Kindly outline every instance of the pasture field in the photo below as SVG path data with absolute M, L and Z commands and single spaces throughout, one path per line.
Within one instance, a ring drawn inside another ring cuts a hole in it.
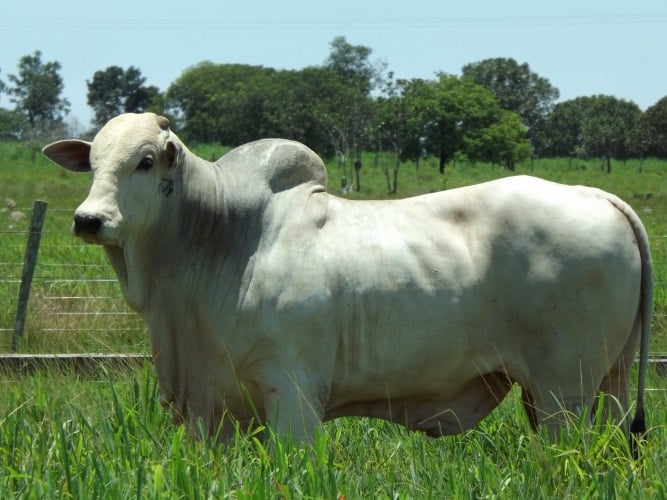
M 630 460 L 624 435 L 617 427 L 601 425 L 587 427 L 575 419 L 561 438 L 551 441 L 531 432 L 516 392 L 512 392 L 494 413 L 473 430 L 457 436 L 434 440 L 387 423 L 364 419 L 343 419 L 325 424 L 312 447 L 301 449 L 263 429 L 238 437 L 226 447 L 191 439 L 182 427 L 172 426 L 169 413 L 159 405 L 156 382 L 151 365 L 136 369 L 84 378 L 72 373 L 40 371 L 24 377 L 0 373 L 0 495 L 4 497 L 182 498 L 543 498 L 594 497 L 667 498 L 667 379 L 651 370 L 647 398 L 648 424 L 652 430 L 639 462 Z M 30 205 L 35 198 L 49 203 L 22 352 L 150 352 L 149 342 L 141 321 L 125 307 L 101 248 L 80 244 L 69 232 L 72 211 L 85 197 L 90 180 L 88 175 L 70 173 L 47 162 L 38 154 L 33 164 L 30 149 L 21 144 L 0 144 L 0 352 L 9 352 Z M 614 163 L 611 175 L 603 172 L 597 161 L 544 160 L 517 166 L 517 173 L 527 173 L 569 184 L 594 185 L 618 194 L 636 209 L 649 231 L 656 269 L 656 305 L 651 352 L 666 352 L 667 260 L 667 163 L 649 160 L 638 173 L 638 162 Z M 397 195 L 388 195 L 384 166 L 394 167 L 391 159 L 368 154 L 363 157 L 360 192 L 347 193 L 350 198 L 392 198 L 451 188 L 511 174 L 502 168 L 461 162 L 439 175 L 434 161 L 401 165 Z M 329 190 L 338 195 L 343 172 L 333 160 L 329 165 Z M 207 159 L 219 156 L 225 148 L 210 146 L 192 149 Z
M 587 426 L 573 419 L 569 432 L 553 442 L 530 431 L 516 391 L 475 429 L 456 436 L 434 439 L 385 422 L 366 419 L 341 419 L 323 424 L 312 447 L 301 448 L 260 428 L 248 436 L 238 434 L 226 447 L 192 439 L 183 427 L 172 426 L 168 413 L 160 406 L 152 365 L 133 371 L 103 375 L 97 380 L 82 380 L 70 373 L 39 373 L 19 380 L 9 375 L 0 379 L 0 495 L 4 498 L 324 498 L 425 498 L 667 498 L 667 439 L 667 403 L 664 393 L 648 392 L 648 408 L 652 430 L 639 461 L 632 461 L 624 435 L 616 426 Z M 652 374 L 648 384 L 653 387 L 666 381 Z

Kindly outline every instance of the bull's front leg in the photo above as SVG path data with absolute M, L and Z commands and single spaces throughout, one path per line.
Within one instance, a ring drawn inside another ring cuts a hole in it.
M 316 428 L 322 421 L 324 414 L 323 405 L 319 392 L 312 381 L 303 376 L 298 376 L 291 372 L 284 372 L 281 376 L 273 378 L 271 383 L 267 385 L 264 391 L 264 407 L 266 420 L 272 428 L 278 435 L 288 437 L 300 442 L 313 443 Z

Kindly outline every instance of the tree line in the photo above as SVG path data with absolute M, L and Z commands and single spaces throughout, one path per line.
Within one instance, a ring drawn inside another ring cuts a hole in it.
M 534 157 L 600 158 L 611 170 L 611 161 L 652 156 L 667 159 L 667 95 L 643 112 L 634 102 L 607 95 L 587 96 L 559 102 L 559 91 L 547 79 L 533 72 L 527 63 L 521 64 L 510 58 L 495 58 L 464 65 L 459 76 L 438 72 L 433 79 L 397 79 L 382 61 L 371 60 L 372 48 L 351 44 L 342 36 L 331 41 L 329 57 L 320 65 L 292 71 L 240 64 L 217 64 L 206 60 L 186 69 L 164 92 L 148 84 L 138 68 L 113 66 L 95 72 L 87 83 L 87 100 L 94 113 L 92 134 L 111 117 L 123 112 L 152 111 L 169 116 L 177 132 L 187 141 L 195 143 L 216 143 L 233 146 L 264 137 L 281 137 L 301 141 L 325 157 L 337 156 L 343 168 L 360 157 L 361 151 L 391 151 L 396 159 L 395 172 L 403 161 L 418 161 L 428 155 L 438 157 L 440 172 L 455 158 L 496 163 L 512 170 L 516 163 Z M 39 51 L 20 58 L 17 74 L 9 74 L 7 84 L 0 79 L 0 92 L 5 92 L 15 109 L 0 109 L 0 138 L 30 140 L 63 135 L 70 104 L 62 95 L 63 85 L 58 61 L 44 62 Z

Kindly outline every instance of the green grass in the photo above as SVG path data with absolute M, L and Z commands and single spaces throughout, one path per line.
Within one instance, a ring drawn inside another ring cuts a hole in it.
M 31 161 L 31 151 L 19 148 L 14 144 L 0 144 L 0 275 L 0 351 L 9 351 L 15 319 L 15 313 L 31 205 L 36 198 L 48 203 L 37 267 L 31 291 L 29 313 L 23 340 L 20 346 L 20 352 L 149 352 L 150 348 L 142 320 L 130 311 L 124 303 L 114 274 L 101 248 L 83 244 L 72 236 L 70 228 L 73 211 L 85 197 L 90 183 L 90 176 L 86 173 L 77 175 L 59 168 L 38 154 L 34 165 Z M 19 210 L 7 208 L 6 199 L 11 199 Z M 12 212 L 24 214 L 22 219 L 11 218 Z
M 664 498 L 667 493 L 663 471 L 667 470 L 667 450 L 664 444 L 667 403 L 663 394 L 649 393 L 650 417 L 655 428 L 643 448 L 643 458 L 637 462 L 630 460 L 624 435 L 615 426 L 587 426 L 573 420 L 569 433 L 551 442 L 529 431 L 517 394 L 513 393 L 493 414 L 473 430 L 457 436 L 435 439 L 380 421 L 368 419 L 340 419 L 323 425 L 312 447 L 299 447 L 261 428 L 248 435 L 237 434 L 227 447 L 192 439 L 183 428 L 171 425 L 169 414 L 158 403 L 158 390 L 151 366 L 85 383 L 71 374 L 41 372 L 20 381 L 10 377 L 0 381 L 0 468 L 0 493 L 2 497 L 179 498 L 474 498 L 484 497 L 517 498 Z M 665 379 L 651 378 L 652 386 Z
M 100 498 L 461 498 L 483 497 L 518 498 L 667 498 L 667 395 L 665 379 L 651 372 L 647 397 L 648 425 L 653 429 L 638 463 L 629 459 L 626 439 L 617 427 L 573 421 L 569 433 L 552 442 L 530 432 L 516 390 L 474 430 L 452 437 L 434 440 L 388 423 L 367 419 L 342 419 L 323 425 L 313 447 L 301 448 L 262 429 L 248 436 L 238 435 L 225 447 L 192 439 L 183 428 L 172 425 L 169 413 L 159 405 L 156 379 L 151 365 L 89 380 L 70 373 L 40 371 L 27 377 L 0 374 L 0 496 L 23 498 L 83 497 Z M 99 314 L 107 312 L 127 312 L 111 270 L 100 247 L 82 245 L 70 233 L 72 211 L 85 196 L 91 179 L 59 169 L 38 156 L 33 165 L 29 151 L 17 144 L 0 144 L 0 350 L 9 350 L 28 219 L 13 220 L 3 200 L 10 197 L 26 215 L 34 199 L 45 199 L 49 205 L 22 352 L 149 351 L 148 336 L 136 315 Z M 596 185 L 620 195 L 637 210 L 652 236 L 657 286 L 652 351 L 667 351 L 665 319 L 667 270 L 667 162 L 647 161 L 639 174 L 637 162 L 615 163 L 609 176 L 593 161 L 543 160 L 517 167 L 517 173 L 529 173 L 566 183 Z M 397 195 L 388 195 L 382 162 L 393 167 L 392 159 L 381 157 L 376 167 L 373 154 L 364 155 L 361 175 L 362 191 L 347 194 L 351 198 L 395 198 L 485 181 L 511 174 L 496 166 L 459 163 L 440 175 L 433 160 L 401 166 Z M 329 165 L 329 191 L 338 194 L 342 172 L 333 160 Z M 219 155 L 225 148 L 207 146 L 195 149 L 206 159 Z

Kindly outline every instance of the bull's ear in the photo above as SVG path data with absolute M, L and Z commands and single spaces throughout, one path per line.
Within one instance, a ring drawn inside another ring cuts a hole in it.
M 71 139 L 69 140 L 63 140 L 52 143 L 43 148 L 42 153 L 51 160 L 62 167 L 75 172 L 86 172 L 91 170 L 90 157 L 91 143 L 81 140 Z
M 171 140 L 167 140 L 165 147 L 165 152 L 167 164 L 171 169 L 176 166 L 180 163 L 183 153 L 181 145 Z

